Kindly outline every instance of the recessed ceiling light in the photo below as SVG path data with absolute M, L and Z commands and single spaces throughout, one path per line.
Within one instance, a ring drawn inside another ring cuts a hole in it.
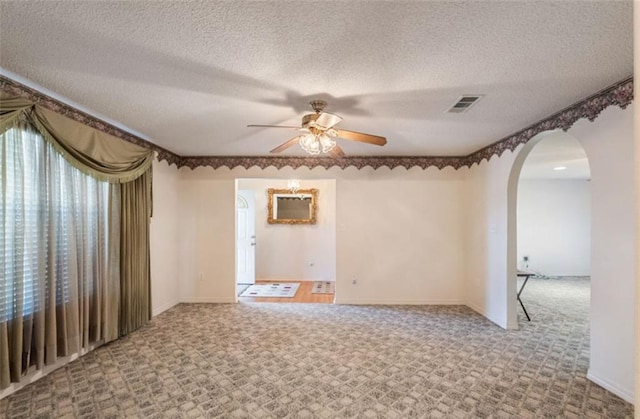
M 565 170 L 568 168 L 565 166 L 556 166 L 558 167 L 554 167 L 553 170 L 558 171 Z

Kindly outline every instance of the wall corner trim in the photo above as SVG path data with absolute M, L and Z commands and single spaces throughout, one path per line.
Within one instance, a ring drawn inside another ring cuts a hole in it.
M 152 317 L 155 317 L 181 303 L 180 302 L 179 300 L 175 300 L 167 303 L 163 304 L 158 307 L 154 307 L 152 311 Z
M 503 329 L 509 329 L 510 325 L 502 323 L 496 319 L 490 316 L 489 315 L 485 309 L 478 306 L 469 302 L 462 303 L 478 314 L 492 322 L 497 326 Z

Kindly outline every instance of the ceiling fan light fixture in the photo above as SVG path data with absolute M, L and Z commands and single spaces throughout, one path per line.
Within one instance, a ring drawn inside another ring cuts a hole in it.
M 270 151 L 272 153 L 279 153 L 298 143 L 304 151 L 312 155 L 317 155 L 321 153 L 327 153 L 336 158 L 340 158 L 345 155 L 341 148 L 336 144 L 336 138 L 338 138 L 381 146 L 385 145 L 387 141 L 384 137 L 358 132 L 332 128 L 343 120 L 339 115 L 323 112 L 327 102 L 320 100 L 315 100 L 310 103 L 315 113 L 306 114 L 302 118 L 301 127 L 284 125 L 258 125 L 252 124 L 247 127 L 255 127 L 297 129 L 300 133 L 299 135 L 278 146 Z
M 336 141 L 332 138 L 331 133 L 317 130 L 311 130 L 311 132 L 302 135 L 299 140 L 299 144 L 303 150 L 310 154 L 315 155 L 322 153 L 329 153 L 336 145 Z
M 323 153 L 327 153 L 331 150 L 336 146 L 336 141 L 331 138 L 331 137 L 324 133 L 318 135 L 318 140 L 321 146 L 322 150 Z
M 314 155 L 320 154 L 321 150 L 321 145 L 319 141 L 314 134 L 310 133 L 301 136 L 299 142 L 302 149 L 308 153 Z

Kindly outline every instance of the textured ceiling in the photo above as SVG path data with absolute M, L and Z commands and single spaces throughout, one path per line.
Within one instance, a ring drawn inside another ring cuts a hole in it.
M 322 98 L 330 102 L 326 110 L 344 117 L 339 128 L 387 136 L 388 144 L 384 147 L 341 141 L 344 151 L 352 155 L 467 155 L 632 74 L 632 1 L 588 1 L 326 2 L 244 1 L 166 2 L 158 1 L 104 2 L 0 1 L 0 67 L 112 121 L 117 122 L 153 142 L 181 155 L 266 155 L 270 149 L 296 134 L 288 130 L 247 128 L 247 124 L 298 124 L 311 99 Z M 444 113 L 463 94 L 484 94 L 484 98 L 465 114 Z M 297 146 L 288 150 L 285 155 L 304 154 Z

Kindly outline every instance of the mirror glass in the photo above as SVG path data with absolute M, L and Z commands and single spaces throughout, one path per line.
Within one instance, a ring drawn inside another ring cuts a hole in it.
M 268 191 L 268 224 L 316 224 L 317 201 L 318 189 L 298 189 L 295 194 L 287 189 L 270 189 Z

